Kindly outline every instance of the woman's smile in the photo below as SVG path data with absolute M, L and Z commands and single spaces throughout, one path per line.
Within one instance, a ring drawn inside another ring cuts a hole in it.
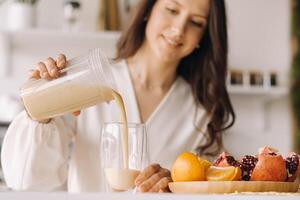
M 166 46 L 170 48 L 176 49 L 182 46 L 183 44 L 181 41 L 175 40 L 172 38 L 162 35 L 162 38 Z

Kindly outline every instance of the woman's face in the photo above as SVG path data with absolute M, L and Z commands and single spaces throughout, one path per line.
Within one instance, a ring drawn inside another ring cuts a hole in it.
M 166 62 L 178 61 L 191 53 L 198 45 L 202 37 L 206 27 L 210 6 L 210 0 L 157 0 L 150 14 L 146 28 L 146 43 L 150 48 L 156 57 Z

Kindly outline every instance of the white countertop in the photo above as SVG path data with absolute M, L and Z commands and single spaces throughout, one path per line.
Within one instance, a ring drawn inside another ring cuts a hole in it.
M 232 199 L 241 200 L 273 200 L 277 199 L 292 200 L 300 200 L 300 193 L 292 194 L 283 194 L 279 195 L 271 194 L 263 194 L 259 195 L 255 194 L 239 194 L 217 195 L 190 195 L 168 194 L 131 194 L 125 193 L 121 194 L 113 193 L 115 194 L 95 193 L 72 194 L 64 193 L 65 192 L 59 193 L 43 193 L 21 192 L 2 192 L 0 195 L 0 200 L 22 200 L 26 199 L 35 200 L 53 200 L 51 199 L 60 200 L 75 200 L 79 199 L 90 200 L 182 200 L 180 199 L 187 200 L 203 200 L 207 199 L 212 200 L 234 200 Z

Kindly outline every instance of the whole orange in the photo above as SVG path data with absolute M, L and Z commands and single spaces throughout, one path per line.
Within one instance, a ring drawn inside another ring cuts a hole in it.
M 173 164 L 171 171 L 171 175 L 174 182 L 195 181 L 204 181 L 206 177 L 205 173 L 206 169 L 205 165 L 201 164 L 201 163 L 196 155 L 192 153 L 188 152 L 182 152 L 177 158 Z

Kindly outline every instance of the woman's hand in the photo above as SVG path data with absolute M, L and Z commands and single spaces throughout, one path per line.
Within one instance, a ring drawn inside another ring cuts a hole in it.
M 162 168 L 159 164 L 152 164 L 144 169 L 135 180 L 135 184 L 138 188 L 139 191 L 144 192 L 170 192 L 168 187 L 168 183 L 172 181 L 170 173 L 171 172 L 167 169 Z
M 38 79 L 42 78 L 43 79 L 50 80 L 58 78 L 60 75 L 60 70 L 64 69 L 66 67 L 67 63 L 66 56 L 63 54 L 59 54 L 57 61 L 50 57 L 48 58 L 43 62 L 39 62 L 37 65 L 37 69 L 33 70 L 31 70 L 29 74 L 29 78 L 33 78 Z M 52 119 L 45 119 L 38 122 L 44 123 L 47 123 Z M 75 111 L 77 112 L 72 113 L 76 116 L 80 115 L 80 111 Z
M 50 57 L 48 58 L 43 62 L 39 62 L 37 65 L 37 69 L 35 70 L 31 70 L 29 74 L 29 78 L 35 78 L 37 79 L 42 78 L 47 80 L 51 80 L 59 77 L 60 74 L 59 71 L 66 67 L 67 62 L 64 54 L 59 54 L 57 61 Z

